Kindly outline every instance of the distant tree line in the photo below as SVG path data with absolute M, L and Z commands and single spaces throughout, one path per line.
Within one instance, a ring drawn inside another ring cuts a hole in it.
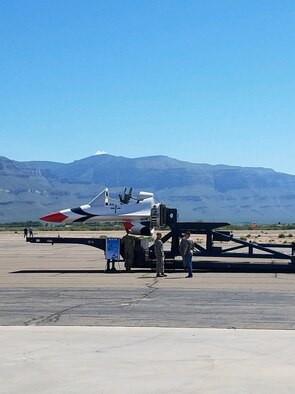
M 27 222 L 22 222 L 0 223 L 0 231 L 18 231 L 25 228 L 25 227 L 30 228 L 31 226 L 34 230 L 43 231 L 107 231 L 115 231 L 124 230 L 124 227 L 122 223 L 110 222 L 84 223 L 58 224 L 52 224 L 46 223 L 44 224 L 38 221 L 25 221 Z M 231 225 L 220 228 L 223 230 L 261 230 L 259 231 L 268 230 L 290 230 L 295 229 L 295 223 L 290 224 L 281 224 L 257 225 L 253 226 L 253 224 L 237 225 Z M 169 231 L 170 229 L 168 226 L 161 230 Z
M 18 231 L 25 228 L 25 227 L 30 228 L 34 228 L 34 230 L 43 231 L 86 231 L 103 231 L 120 230 L 124 230 L 123 224 L 119 223 L 110 222 L 100 223 L 95 223 L 87 224 L 81 223 L 61 224 L 57 225 L 48 223 L 44 224 L 38 221 L 28 221 L 24 222 L 18 222 L 4 223 L 0 224 L 0 231 Z

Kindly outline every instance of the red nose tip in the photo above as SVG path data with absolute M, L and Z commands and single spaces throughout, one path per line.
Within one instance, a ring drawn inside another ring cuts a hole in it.
M 40 220 L 50 222 L 54 222 L 59 223 L 63 221 L 68 217 L 60 212 L 55 212 L 48 215 L 41 217 Z

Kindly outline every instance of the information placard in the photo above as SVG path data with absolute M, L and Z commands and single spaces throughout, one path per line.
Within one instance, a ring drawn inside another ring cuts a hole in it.
M 107 260 L 119 260 L 120 258 L 120 238 L 107 238 L 106 241 L 106 251 L 105 255 Z

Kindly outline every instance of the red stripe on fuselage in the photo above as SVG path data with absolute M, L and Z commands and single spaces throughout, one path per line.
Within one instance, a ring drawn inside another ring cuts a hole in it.
M 50 222 L 60 223 L 69 217 L 65 215 L 60 212 L 54 212 L 50 214 L 42 217 L 41 216 L 40 220 Z

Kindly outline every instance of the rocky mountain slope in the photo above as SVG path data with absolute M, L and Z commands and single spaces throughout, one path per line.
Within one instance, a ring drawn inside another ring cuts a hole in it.
M 141 190 L 154 192 L 157 200 L 179 210 L 180 220 L 201 221 L 227 221 L 231 223 L 257 222 L 266 223 L 284 222 L 289 223 L 295 222 L 294 206 L 295 202 L 295 176 L 276 172 L 271 169 L 237 167 L 222 165 L 213 165 L 184 162 L 164 156 L 147 157 L 132 159 L 104 154 L 90 157 L 67 164 L 50 162 L 19 162 L 0 156 L 0 223 L 16 221 L 35 220 L 41 216 L 52 211 L 83 204 L 89 201 L 104 188 L 108 187 L 115 197 L 125 187 L 133 187 L 135 193 Z

